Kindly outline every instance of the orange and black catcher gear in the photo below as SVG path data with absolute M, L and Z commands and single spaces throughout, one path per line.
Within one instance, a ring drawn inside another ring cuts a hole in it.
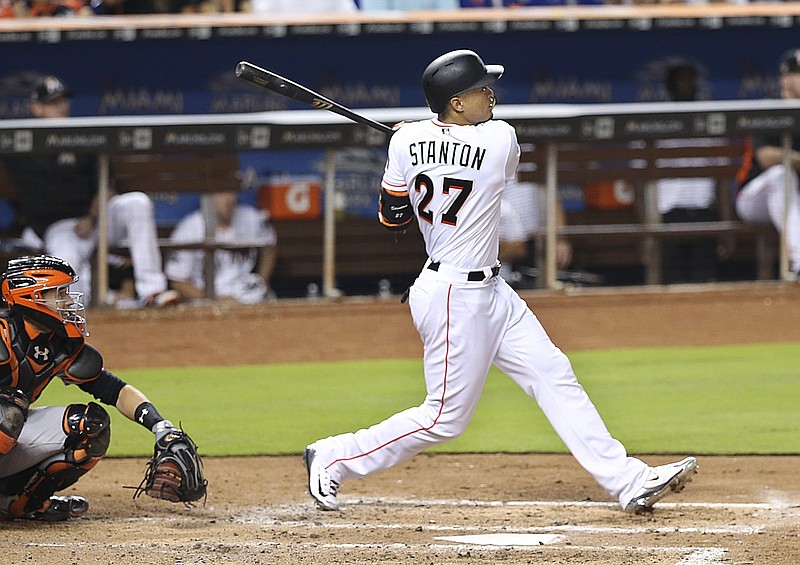
M 49 330 L 63 333 L 72 339 L 89 336 L 86 326 L 85 309 L 82 299 L 83 292 L 70 292 L 69 287 L 79 279 L 69 263 L 57 257 L 46 255 L 37 255 L 11 259 L 0 281 L 0 291 L 11 312 L 16 312 Z M 51 289 L 56 292 L 48 293 Z

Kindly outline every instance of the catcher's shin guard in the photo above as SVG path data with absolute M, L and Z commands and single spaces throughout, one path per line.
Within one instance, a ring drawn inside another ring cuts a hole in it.
M 70 486 L 95 466 L 106 453 L 110 440 L 110 419 L 106 411 L 97 404 L 89 403 L 88 405 L 74 404 L 67 407 L 63 420 L 64 430 L 67 435 L 63 453 L 50 458 L 35 466 L 0 480 L 0 492 L 14 497 L 7 510 L 8 516 L 12 518 L 26 517 L 46 506 L 53 494 Z

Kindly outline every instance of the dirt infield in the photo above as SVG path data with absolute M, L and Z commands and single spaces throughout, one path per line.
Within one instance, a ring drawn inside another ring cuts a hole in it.
M 800 562 L 800 481 L 796 477 L 800 457 L 700 457 L 701 472 L 685 492 L 665 500 L 651 516 L 629 516 L 620 511 L 571 457 L 558 455 L 422 455 L 382 474 L 346 484 L 341 496 L 344 510 L 335 514 L 316 511 L 304 491 L 305 472 L 299 457 L 210 458 L 205 462 L 210 485 L 207 505 L 190 509 L 141 497 L 133 501 L 127 486 L 138 482 L 145 460 L 107 459 L 69 491 L 87 496 L 92 504 L 87 517 L 66 524 L 0 523 L 5 563 L 226 564 L 353 563 L 560 563 L 705 565 L 710 564 L 795 564 Z M 219 364 L 234 359 L 241 363 L 260 363 L 419 356 L 422 350 L 406 308 L 394 300 L 352 299 L 338 303 L 283 302 L 262 307 L 182 307 L 162 312 L 90 312 L 91 342 L 104 353 L 108 368 Z M 567 351 L 602 348 L 800 341 L 800 286 L 765 284 L 658 291 L 581 291 L 573 293 L 532 293 L 525 296 L 558 345 Z M 654 465 L 669 457 L 643 457 Z

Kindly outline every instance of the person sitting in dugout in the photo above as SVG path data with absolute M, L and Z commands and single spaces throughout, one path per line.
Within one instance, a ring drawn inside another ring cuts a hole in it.
M 95 402 L 31 408 L 48 384 L 57 376 L 67 385 L 74 384 L 104 404 L 114 406 L 127 418 L 142 425 L 155 435 L 155 451 L 146 476 L 137 492 L 175 502 L 196 500 L 205 495 L 206 485 L 196 448 L 189 437 L 161 415 L 143 393 L 104 368 L 101 354 L 84 340 L 88 335 L 82 293 L 69 291 L 77 279 L 74 269 L 63 259 L 46 255 L 13 258 L 0 279 L 0 293 L 8 309 L 0 312 L 0 518 L 60 521 L 84 515 L 89 504 L 82 496 L 55 496 L 59 492 L 75 483 L 105 456 L 110 440 L 110 418 L 105 409 Z M 171 457 L 171 473 L 164 473 L 161 464 L 165 457 Z

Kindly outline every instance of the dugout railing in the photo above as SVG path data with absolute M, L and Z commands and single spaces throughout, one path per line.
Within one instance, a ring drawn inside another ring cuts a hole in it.
M 556 183 L 611 191 L 614 185 L 634 194 L 631 202 L 617 210 L 593 210 L 570 214 L 569 224 L 556 229 L 557 237 L 573 240 L 575 249 L 584 249 L 601 238 L 610 247 L 634 244 L 634 261 L 643 265 L 645 284 L 660 284 L 663 280 L 660 248 L 662 240 L 715 237 L 735 248 L 737 241 L 752 240 L 754 244 L 755 272 L 758 279 L 774 278 L 777 233 L 772 226 L 747 224 L 737 219 L 734 208 L 737 175 L 742 167 L 748 148 L 745 137 L 727 138 L 716 137 L 678 140 L 673 139 L 630 142 L 608 141 L 576 142 L 523 146 L 519 176 L 521 180 L 542 184 L 547 183 L 548 172 L 547 161 L 549 151 L 555 151 L 555 167 Z M 664 223 L 657 207 L 658 179 L 702 178 L 711 179 L 716 186 L 714 207 L 719 219 L 699 222 Z M 611 263 L 609 250 L 593 245 L 591 249 Z M 545 242 L 546 230 L 541 230 L 534 236 L 541 242 Z
M 249 114 L 73 118 L 58 120 L 7 120 L 0 123 L 0 153 L 78 151 L 102 153 L 99 193 L 102 201 L 108 195 L 110 158 L 117 155 L 173 154 L 190 152 L 205 155 L 243 151 L 279 149 L 326 149 L 330 153 L 325 166 L 320 270 L 323 296 L 337 296 L 336 233 L 337 224 L 334 212 L 336 163 L 332 155 L 336 149 L 355 146 L 382 147 L 389 141 L 387 135 L 328 112 L 314 110 L 253 113 Z M 590 159 L 601 154 L 601 144 L 634 142 L 668 138 L 719 137 L 738 139 L 755 134 L 782 133 L 788 149 L 788 135 L 800 129 L 800 101 L 764 100 L 703 102 L 582 105 L 514 105 L 497 107 L 496 117 L 513 123 L 522 144 L 535 144 L 542 149 L 537 180 L 544 183 L 546 198 L 545 226 L 541 233 L 544 244 L 544 287 L 556 288 L 555 245 L 558 236 L 607 238 L 610 229 L 631 234 L 625 237 L 679 237 L 695 234 L 747 231 L 753 229 L 733 219 L 707 225 L 657 226 L 652 222 L 613 227 L 597 224 L 555 227 L 556 194 L 560 179 L 567 178 L 564 168 L 559 166 L 559 145 L 581 143 Z M 390 125 L 402 120 L 430 118 L 431 114 L 424 107 L 362 111 L 370 118 Z M 780 238 L 779 278 L 789 278 L 785 238 Z M 98 268 L 102 277 L 108 248 L 100 236 Z M 391 257 L 391 248 L 373 256 L 376 264 Z M 619 174 L 636 167 L 635 162 L 623 163 Z M 105 219 L 101 205 L 100 228 L 102 233 Z M 361 257 L 369 262 L 366 250 Z

